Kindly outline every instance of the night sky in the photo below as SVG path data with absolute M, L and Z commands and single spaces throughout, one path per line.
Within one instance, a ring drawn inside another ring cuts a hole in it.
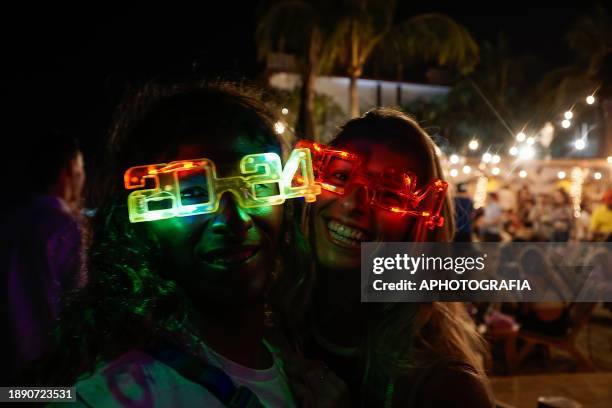
M 256 80 L 264 65 L 257 62 L 253 37 L 257 2 L 238 2 L 220 2 L 213 8 L 198 10 L 176 7 L 123 10 L 89 7 L 54 7 L 6 10 L 2 14 L 0 28 L 2 64 L 0 82 L 4 111 L 10 119 L 27 117 L 75 133 L 90 150 L 107 125 L 113 108 L 118 101 L 127 83 L 137 83 L 153 77 L 193 74 L 234 79 L 245 77 Z M 484 7 L 477 3 L 449 1 L 414 2 L 399 2 L 397 16 L 398 21 L 414 13 L 441 12 L 448 14 L 466 26 L 479 41 L 488 40 L 494 42 L 500 29 L 509 37 L 512 51 L 518 55 L 528 53 L 535 54 L 552 67 L 572 62 L 561 39 L 576 14 L 591 9 L 595 1 L 582 1 L 570 6 L 553 8 L 533 5 L 528 1 L 496 2 Z

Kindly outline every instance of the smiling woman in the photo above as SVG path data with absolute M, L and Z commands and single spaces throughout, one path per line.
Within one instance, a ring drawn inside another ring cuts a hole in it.
M 170 86 L 151 85 L 129 97 L 119 109 L 110 134 L 110 150 L 102 180 L 97 183 L 99 206 L 92 226 L 93 242 L 90 252 L 89 283 L 85 289 L 71 295 L 58 332 L 58 343 L 46 366 L 49 376 L 45 383 L 76 384 L 79 401 L 88 406 L 225 406 L 233 397 L 260 406 L 294 406 L 277 351 L 263 337 L 265 297 L 277 264 L 277 249 L 282 228 L 283 206 L 265 205 L 244 209 L 240 196 L 233 190 L 219 191 L 215 198 L 216 209 L 204 213 L 138 222 L 128 217 L 128 193 L 121 184 L 125 170 L 145 165 L 149 179 L 143 179 L 141 192 L 153 192 L 163 200 L 144 201 L 145 214 L 167 209 L 164 199 L 173 195 L 159 188 L 156 166 L 147 163 L 187 163 L 203 157 L 202 162 L 215 164 L 220 180 L 242 176 L 240 164 L 244 156 L 256 154 L 282 154 L 282 144 L 273 130 L 272 118 L 258 98 L 249 91 L 227 84 L 199 84 L 189 83 Z M 183 207 L 210 201 L 209 188 L 198 167 L 186 166 L 181 175 L 171 173 Z M 138 176 L 125 176 L 125 187 L 140 183 Z M 255 188 L 255 194 L 266 194 L 264 186 Z M 154 181 L 155 187 L 148 186 L 147 181 Z
M 486 350 L 462 304 L 436 302 L 429 304 L 401 303 L 361 303 L 361 242 L 429 241 L 448 242 L 453 237 L 452 209 L 433 141 L 414 119 L 397 110 L 381 108 L 345 123 L 329 147 L 313 146 L 314 152 L 328 153 L 316 169 L 315 179 L 321 184 L 322 192 L 316 202 L 295 209 L 293 267 L 282 277 L 280 302 L 284 304 L 284 323 L 300 345 L 306 358 L 321 361 L 330 368 L 322 373 L 327 379 L 333 372 L 345 382 L 350 392 L 351 406 L 376 407 L 449 406 L 489 407 L 492 403 L 487 391 L 483 360 Z M 327 382 L 314 382 L 306 371 L 297 375 L 315 395 L 327 393 Z M 431 201 L 418 201 L 433 192 Z

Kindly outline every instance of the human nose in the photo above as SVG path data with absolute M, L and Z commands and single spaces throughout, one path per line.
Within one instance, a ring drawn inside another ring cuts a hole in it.
M 233 236 L 234 237 L 240 239 L 244 238 L 249 229 L 253 227 L 253 221 L 250 215 L 241 207 L 232 193 L 228 192 L 224 192 L 220 199 L 219 207 L 213 219 L 211 227 L 214 234 Z
M 352 187 L 343 198 L 342 207 L 345 211 L 350 212 L 365 212 L 370 200 L 369 199 L 369 193 L 368 188 L 366 185 L 359 183 L 355 183 Z

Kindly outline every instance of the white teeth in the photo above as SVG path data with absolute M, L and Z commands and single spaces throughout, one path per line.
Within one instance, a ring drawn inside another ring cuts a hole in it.
M 332 234 L 333 237 L 343 242 L 348 241 L 345 243 L 352 244 L 357 244 L 362 241 L 365 241 L 367 237 L 365 233 L 358 229 L 354 228 L 348 226 L 332 220 L 328 224 L 328 228 Z

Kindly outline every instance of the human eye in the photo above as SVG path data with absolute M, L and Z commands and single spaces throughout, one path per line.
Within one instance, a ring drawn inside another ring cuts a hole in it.
M 198 186 L 191 186 L 181 190 L 181 202 L 188 205 L 193 204 L 201 203 L 209 201 L 209 195 L 208 190 L 202 187 Z
M 377 200 L 380 205 L 384 207 L 402 207 L 405 201 L 402 196 L 398 193 L 393 191 L 387 190 L 380 191 L 377 195 Z
M 259 198 L 268 197 L 279 195 L 279 190 L 278 183 L 260 183 L 254 185 L 255 196 Z
M 347 183 L 350 177 L 353 168 L 352 163 L 348 162 L 344 160 L 334 160 L 328 165 L 327 172 L 327 182 L 336 185 L 343 185 Z

